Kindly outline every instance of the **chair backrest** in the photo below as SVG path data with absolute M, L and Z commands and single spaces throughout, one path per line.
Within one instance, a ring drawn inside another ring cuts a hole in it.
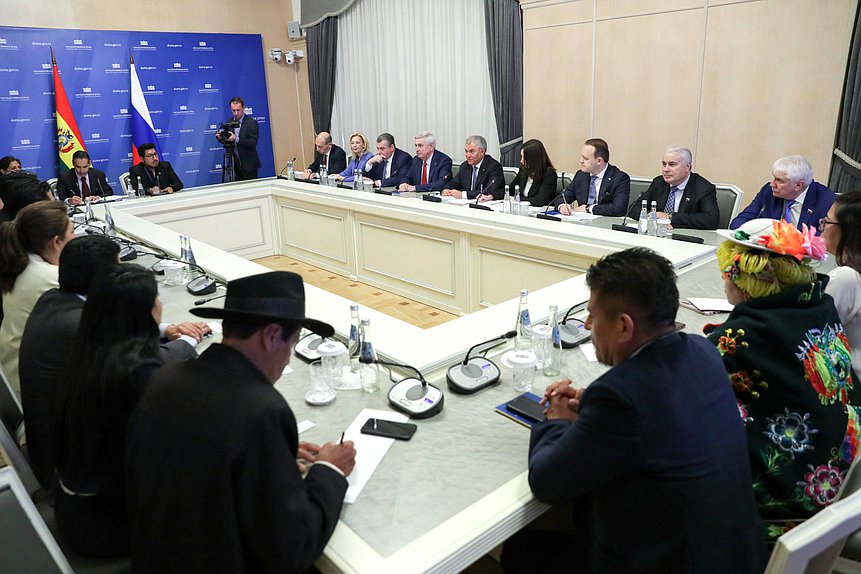
M 563 191 L 574 179 L 574 173 L 566 172 L 559 172 L 557 182 L 557 195 Z
M 764 574 L 811 574 L 830 572 L 840 553 L 846 538 L 861 527 L 861 492 L 856 492 L 823 509 L 806 521 L 778 538 Z
M 56 196 L 57 184 L 58 178 L 51 178 L 45 181 L 48 183 L 53 194 Z
M 505 185 L 511 185 L 515 178 L 518 172 L 518 168 L 510 167 L 502 167 L 503 171 L 505 180 Z
M 29 496 L 20 480 L 12 468 L 6 467 L 0 470 L 0 546 L 0 571 L 9 574 L 74 573 L 72 569 Z
M 123 194 L 127 193 L 130 177 L 129 171 L 124 173 L 120 174 L 118 178 L 120 188 Z
M 452 178 L 456 177 L 459 171 L 461 162 L 453 162 L 452 169 Z
M 39 490 L 40 486 L 29 463 L 20 447 L 22 437 L 24 433 L 23 412 L 20 400 L 12 388 L 8 376 L 0 364 L 0 446 L 14 468 L 26 486 L 27 491 L 30 495 Z
M 719 229 L 727 229 L 729 224 L 739 211 L 744 192 L 736 186 L 731 184 L 716 184 L 716 188 L 717 200 L 720 211 Z

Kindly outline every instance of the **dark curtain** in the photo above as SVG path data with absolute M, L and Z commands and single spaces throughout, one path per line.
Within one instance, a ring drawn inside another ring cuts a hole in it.
M 833 165 L 829 180 L 829 188 L 839 193 L 861 190 L 861 74 L 858 69 L 861 64 L 861 8 L 857 13 L 844 90 L 842 107 Z
M 523 47 L 521 10 L 518 0 L 485 0 L 485 21 L 487 41 L 488 62 L 495 115 L 500 146 L 500 162 L 505 166 L 518 166 L 520 161 L 520 151 L 523 141 L 523 69 L 522 61 Z
M 315 133 L 330 130 L 334 98 L 337 52 L 337 18 L 330 17 L 313 26 L 307 28 L 306 32 L 310 94 L 313 121 Z

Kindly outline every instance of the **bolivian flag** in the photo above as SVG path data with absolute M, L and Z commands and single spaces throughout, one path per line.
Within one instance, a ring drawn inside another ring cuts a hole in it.
M 59 169 L 61 173 L 73 168 L 72 156 L 77 151 L 86 151 L 84 141 L 81 136 L 67 96 L 60 77 L 56 61 L 51 49 L 55 98 L 55 114 L 57 129 L 57 141 L 59 157 Z

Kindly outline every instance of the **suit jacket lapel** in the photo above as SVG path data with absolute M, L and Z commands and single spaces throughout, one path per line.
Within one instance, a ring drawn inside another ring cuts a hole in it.
M 612 178 L 615 174 L 615 168 L 609 164 L 601 183 L 600 188 L 597 192 L 596 200 L 596 204 L 602 203 L 602 199 L 610 186 L 612 182 Z

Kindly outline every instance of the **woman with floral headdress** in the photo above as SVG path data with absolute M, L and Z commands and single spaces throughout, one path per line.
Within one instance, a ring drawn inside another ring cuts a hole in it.
M 773 539 L 834 501 L 861 440 L 861 395 L 851 368 L 851 350 L 832 298 L 824 292 L 829 277 L 815 272 L 811 262 L 826 259 L 825 242 L 805 225 L 800 232 L 786 221 L 752 220 L 735 231 L 718 231 L 730 240 L 722 242 L 716 253 L 724 279 L 727 298 L 735 306 L 724 325 L 708 325 L 704 331 L 722 355 L 747 433 L 754 491 L 768 539 Z

